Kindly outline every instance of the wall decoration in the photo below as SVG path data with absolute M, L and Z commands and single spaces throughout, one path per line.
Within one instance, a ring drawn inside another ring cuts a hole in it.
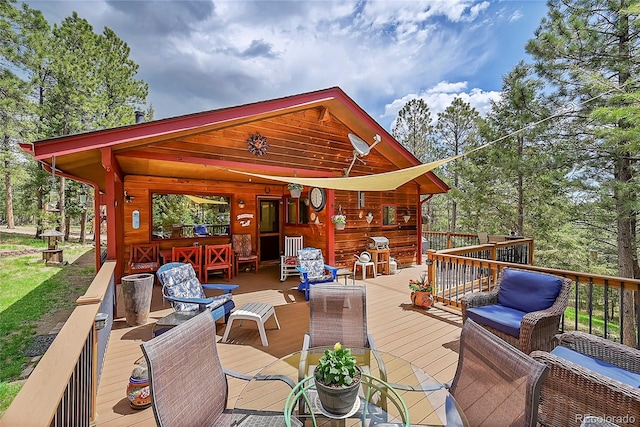
M 269 148 L 269 144 L 267 142 L 267 137 L 263 137 L 259 132 L 255 134 L 250 134 L 250 138 L 247 140 L 248 148 L 249 152 L 257 156 L 261 156 L 267 154 L 267 149 Z
M 250 213 L 245 213 L 237 215 L 237 220 L 250 219 L 254 218 L 254 214 Z

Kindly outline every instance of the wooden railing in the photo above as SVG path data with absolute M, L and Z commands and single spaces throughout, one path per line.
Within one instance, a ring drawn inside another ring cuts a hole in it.
M 461 307 L 460 300 L 464 295 L 474 292 L 490 290 L 494 288 L 502 268 L 509 267 L 548 273 L 569 278 L 573 281 L 571 298 L 561 324 L 561 330 L 582 330 L 620 343 L 620 333 L 623 329 L 625 320 L 620 307 L 623 291 L 633 291 L 636 307 L 640 293 L 640 280 L 539 267 L 529 265 L 533 258 L 533 242 L 530 238 L 506 242 L 439 251 L 428 250 L 426 257 L 427 271 L 431 281 L 435 286 L 435 296 L 436 300 L 455 307 Z M 513 259 L 524 260 L 527 256 L 529 263 L 515 263 L 509 258 L 513 255 Z M 640 324 L 640 310 L 636 310 L 636 324 Z M 637 341 L 640 344 L 640 328 L 636 329 Z M 520 254 L 514 255 L 519 250 Z
M 0 426 L 89 426 L 96 419 L 96 396 L 100 373 L 113 321 L 115 261 L 106 261 L 83 296 L 77 300 L 77 306 L 14 400 L 0 420 Z M 108 316 L 104 329 L 96 329 L 96 317 L 98 313 L 104 313 Z

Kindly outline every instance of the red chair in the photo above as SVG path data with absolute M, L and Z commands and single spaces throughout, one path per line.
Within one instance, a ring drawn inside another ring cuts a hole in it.
M 160 252 L 158 243 L 149 243 L 145 244 L 132 244 L 129 263 L 130 274 L 152 272 L 156 272 L 160 266 Z
M 249 263 L 254 265 L 255 273 L 258 273 L 259 261 L 258 253 L 253 251 L 251 240 L 251 234 L 234 234 L 232 237 L 233 250 L 235 254 L 235 269 L 237 274 L 239 269 L 239 265 Z
M 229 281 L 232 275 L 233 266 L 231 254 L 231 244 L 223 244 L 221 245 L 207 245 L 205 248 L 205 261 L 204 266 L 206 282 L 209 282 L 208 277 L 210 272 L 221 271 L 224 273 L 226 269 L 227 281 Z
M 202 281 L 202 275 L 203 271 L 202 266 L 202 246 L 198 246 L 182 247 L 172 247 L 172 262 L 176 262 L 187 263 L 191 264 L 198 277 L 199 281 L 203 282 Z

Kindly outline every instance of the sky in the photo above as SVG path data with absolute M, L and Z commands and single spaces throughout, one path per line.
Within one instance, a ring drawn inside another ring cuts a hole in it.
M 149 84 L 148 104 L 152 105 L 157 119 L 240 105 L 338 86 L 389 132 L 399 110 L 411 99 L 424 98 L 434 119 L 458 96 L 469 103 L 483 115 L 489 110 L 491 100 L 499 97 L 503 77 L 521 60 L 529 61 L 524 48 L 548 10 L 544 0 L 514 1 L 435 0 L 423 1 L 338 1 L 320 0 L 292 1 L 134 0 L 27 0 L 29 7 L 42 11 L 51 25 L 58 24 L 74 11 L 87 20 L 98 34 L 107 26 L 131 47 L 130 58 L 140 66 L 138 77 Z

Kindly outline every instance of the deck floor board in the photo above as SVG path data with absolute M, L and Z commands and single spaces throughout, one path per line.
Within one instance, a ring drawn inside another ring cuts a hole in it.
M 437 306 L 428 311 L 411 307 L 407 282 L 427 269 L 423 265 L 404 268 L 392 276 L 378 275 L 376 279 L 356 280 L 356 284 L 367 286 L 367 313 L 369 333 L 373 335 L 378 350 L 389 352 L 413 362 L 442 382 L 452 381 L 457 362 L 461 317 L 455 310 L 449 310 Z M 233 293 L 237 308 L 247 302 L 265 302 L 273 305 L 281 327 L 277 330 L 271 318 L 265 325 L 269 346 L 263 348 L 255 322 L 234 323 L 227 343 L 220 343 L 226 325 L 219 320 L 216 327 L 220 357 L 224 366 L 235 371 L 252 375 L 270 363 L 301 348 L 304 335 L 309 326 L 308 303 L 297 289 L 297 279 L 293 277 L 284 282 L 279 282 L 279 267 L 260 268 L 258 274 L 242 272 L 229 283 L 238 283 L 241 287 Z M 160 286 L 155 286 L 149 323 L 142 326 L 128 327 L 122 318 L 116 318 L 107 350 L 97 397 L 97 427 L 126 426 L 144 427 L 156 425 L 152 409 L 135 410 L 130 407 L 126 398 L 126 387 L 135 361 L 142 356 L 140 344 L 152 337 L 153 322 L 170 313 L 172 309 L 162 304 Z M 230 378 L 228 406 L 232 407 L 246 382 Z M 123 315 L 121 298 L 118 298 L 119 315 Z

